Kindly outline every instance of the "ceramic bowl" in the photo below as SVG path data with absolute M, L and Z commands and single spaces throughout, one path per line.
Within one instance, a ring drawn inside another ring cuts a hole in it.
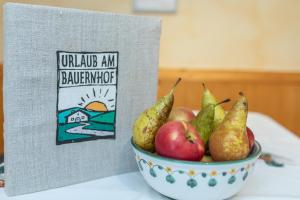
M 229 198 L 239 192 L 246 183 L 248 178 L 252 173 L 256 162 L 261 153 L 261 147 L 259 143 L 255 141 L 254 147 L 248 157 L 243 160 L 223 162 L 213 162 L 207 163 L 176 160 L 159 156 L 155 154 L 145 151 L 140 148 L 131 140 L 131 143 L 136 156 L 136 161 L 140 172 L 143 176 L 145 180 L 153 189 L 166 196 L 175 199 L 185 200 L 188 199 L 206 199 L 204 200 L 215 199 L 217 200 Z

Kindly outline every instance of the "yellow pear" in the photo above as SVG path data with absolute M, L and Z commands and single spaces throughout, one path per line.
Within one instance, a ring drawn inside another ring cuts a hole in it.
M 224 119 L 222 123 L 214 130 L 209 139 L 209 147 L 210 153 L 214 161 L 223 161 L 238 160 L 243 159 L 247 157 L 250 151 L 248 138 L 246 132 L 246 125 L 248 109 L 248 105 L 246 97 L 241 93 L 238 99 L 231 109 L 227 114 Z
M 164 96 L 151 107 L 139 115 L 135 122 L 133 129 L 133 140 L 135 144 L 136 144 L 143 149 L 152 152 L 154 152 L 155 148 L 154 141 L 155 143 L 155 138 L 157 131 L 167 120 L 172 109 L 173 104 L 174 100 L 174 95 L 173 95 L 176 85 L 180 82 L 181 78 L 179 78 L 171 90 L 168 94 Z

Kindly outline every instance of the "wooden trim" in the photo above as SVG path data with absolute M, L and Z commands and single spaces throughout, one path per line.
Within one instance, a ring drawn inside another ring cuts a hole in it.
M 189 79 L 189 81 L 197 81 L 201 80 L 212 81 L 216 81 L 221 82 L 219 81 L 242 82 L 259 82 L 270 83 L 287 84 L 291 83 L 293 84 L 297 83 L 300 84 L 300 73 L 280 72 L 270 72 L 248 71 L 233 71 L 235 70 L 227 71 L 204 70 L 184 69 L 173 69 L 163 68 L 159 70 L 159 75 L 165 79 L 172 79 L 179 76 L 184 79 Z

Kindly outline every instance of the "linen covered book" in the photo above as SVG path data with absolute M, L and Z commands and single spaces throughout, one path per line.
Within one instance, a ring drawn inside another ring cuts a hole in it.
M 157 72 L 160 32 L 160 20 L 156 18 L 104 13 L 89 11 L 21 4 L 7 3 L 4 7 L 4 124 L 5 150 L 5 190 L 8 195 L 15 195 L 33 192 L 67 185 L 98 178 L 136 170 L 133 154 L 130 145 L 130 140 L 133 123 L 138 114 L 155 102 L 157 85 Z

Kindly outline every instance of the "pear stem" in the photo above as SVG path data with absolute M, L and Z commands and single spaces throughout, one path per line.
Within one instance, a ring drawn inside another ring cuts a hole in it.
M 204 82 L 202 82 L 202 85 L 205 90 L 206 88 L 206 86 Z
M 240 91 L 239 94 L 240 96 L 244 96 L 243 92 Z
M 228 98 L 216 104 L 216 106 L 220 105 L 221 104 L 226 103 L 231 101 L 232 100 Z
M 173 93 L 176 87 L 181 80 L 181 78 L 179 77 L 173 86 L 170 92 L 171 93 Z

